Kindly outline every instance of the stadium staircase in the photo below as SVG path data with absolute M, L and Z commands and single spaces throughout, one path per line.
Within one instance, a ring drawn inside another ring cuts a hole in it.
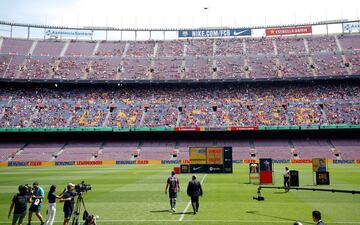
M 131 156 L 131 159 L 129 160 L 135 160 L 140 156 L 141 152 L 141 147 L 143 146 L 143 142 L 139 142 L 137 147 L 136 150 L 135 149 Z
M 250 154 L 252 160 L 254 160 L 258 158 L 257 156 L 257 152 L 254 144 L 254 140 L 251 140 L 250 138 L 249 142 L 249 146 L 250 146 L 249 150 L 249 154 Z
M 249 63 L 248 56 L 247 58 L 246 42 L 244 38 L 242 44 L 243 51 L 245 55 L 244 60 L 244 68 L 245 75 L 246 78 L 250 78 L 251 69 Z M 245 68 L 249 68 L 247 69 L 245 69 Z
M 272 44 L 273 44 L 275 59 L 277 69 L 278 67 L 277 71 L 277 75 L 280 79 L 281 78 L 283 77 L 282 70 L 278 68 L 281 68 L 282 67 L 281 64 L 278 54 L 278 52 L 276 42 L 275 40 L 272 40 Z
M 304 38 L 303 41 L 304 41 L 305 51 L 308 59 L 308 63 L 309 65 L 313 65 L 313 67 L 311 67 L 312 72 L 314 77 L 318 76 L 317 75 L 316 69 L 316 65 L 314 63 L 310 53 L 308 43 L 306 38 Z
M 0 49 L 1 49 L 3 42 L 3 38 L 0 38 Z
M 102 155 L 104 147 L 106 143 L 104 140 L 104 143 L 103 141 L 99 147 L 99 150 L 93 154 L 90 160 L 90 161 L 94 161 L 101 155 Z
M 20 148 L 19 149 L 14 155 L 21 155 L 24 150 L 29 144 L 30 143 L 26 143 Z M 15 157 L 14 156 L 10 156 L 12 157 L 9 157 L 8 161 L 13 161 L 11 160 Z
M 320 110 L 322 114 L 323 123 L 324 122 L 328 123 L 328 121 L 327 112 L 324 105 L 322 103 L 322 107 L 319 105 Z
M 176 141 L 174 149 L 171 154 L 170 160 L 176 160 L 178 155 L 179 155 L 179 150 L 180 142 L 178 141 Z
M 64 144 L 56 154 L 55 152 L 52 156 L 52 159 L 49 161 L 53 161 L 63 153 L 65 149 L 68 144 L 68 142 L 64 143 Z
M 328 139 L 326 141 L 330 148 L 330 149 L 336 158 L 338 160 L 342 160 L 341 153 L 334 145 L 331 141 L 332 140 Z
M 299 155 L 296 149 L 295 148 L 295 147 L 291 139 L 288 140 L 288 145 L 289 145 L 292 156 L 294 159 L 300 159 Z
M 343 54 L 341 54 L 342 62 L 345 65 L 347 73 L 350 75 L 352 74 L 350 67 L 350 65 L 348 66 L 346 66 L 346 62 L 348 62 L 348 61 L 343 53 L 343 50 L 340 42 L 337 35 L 333 36 L 335 37 L 335 41 L 339 52 Z
M 130 43 L 128 41 L 125 45 L 124 49 L 124 53 L 123 51 L 121 58 L 120 65 L 121 70 L 119 71 L 118 69 L 117 74 L 117 75 L 116 79 L 119 80 L 123 79 L 122 78 L 122 76 L 124 72 L 123 68 L 124 64 L 124 61 L 123 61 L 127 54 L 127 52 L 129 48 Z
M 216 79 L 217 77 L 217 73 L 218 69 L 217 66 L 217 62 L 214 58 L 212 62 L 212 69 L 211 67 L 212 71 L 211 70 L 212 74 L 212 79 Z M 215 40 L 217 39 L 214 39 L 213 44 L 213 51 L 212 56 L 213 58 L 216 54 L 216 42 Z
M 187 67 L 186 69 L 186 64 L 187 48 L 187 44 L 182 45 L 184 46 L 183 53 L 183 57 L 181 65 L 182 70 L 180 72 L 180 79 L 184 79 L 185 78 Z
M 38 41 L 37 40 L 33 42 L 27 54 L 29 56 L 31 56 L 33 53 L 37 45 Z M 18 79 L 20 78 L 20 74 L 24 71 L 22 70 L 17 70 L 16 73 L 15 78 Z M 21 65 L 23 65 L 24 68 L 26 68 L 27 62 L 28 61 L 26 57 L 25 57 Z

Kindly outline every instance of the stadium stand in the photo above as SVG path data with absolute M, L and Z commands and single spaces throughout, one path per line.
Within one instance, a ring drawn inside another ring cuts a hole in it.
M 203 39 L 160 41 L 123 41 L 113 42 L 77 41 L 25 40 L 4 38 L 0 53 L 0 77 L 15 79 L 61 79 L 74 80 L 79 79 L 90 80 L 172 80 L 193 79 L 197 80 L 220 79 L 267 78 L 328 76 L 337 76 L 360 75 L 360 48 L 359 43 L 360 35 L 332 35 L 330 36 L 289 37 L 265 38 L 249 38 L 245 39 L 237 38 Z
M 26 161 L 54 161 L 58 162 L 71 161 L 110 160 L 126 161 L 135 160 L 185 160 L 189 159 L 189 147 L 233 146 L 233 160 L 246 160 L 262 158 L 271 158 L 275 160 L 289 160 L 293 159 L 302 160 L 310 160 L 314 158 L 321 158 L 347 160 L 352 160 L 360 158 L 360 142 L 355 139 L 323 139 L 319 138 L 309 139 L 298 139 L 248 139 L 237 140 L 233 139 L 225 140 L 194 140 L 182 139 L 175 141 L 156 139 L 149 141 L 134 140 L 95 142 L 70 142 L 72 143 L 57 142 L 4 143 L 0 144 L 1 161 L 23 162 Z
M 156 89 L 146 88 L 140 89 L 134 88 L 112 89 L 65 89 L 35 88 L 23 89 L 3 88 L 0 92 L 0 106 L 3 110 L 0 119 L 0 127 L 41 127 L 45 128 L 64 127 L 175 127 L 180 126 L 191 127 L 250 126 L 269 125 L 360 124 L 360 93 L 358 85 L 339 85 L 294 86 L 280 87 L 256 87 L 238 88 L 234 86 L 227 88 L 160 88 Z

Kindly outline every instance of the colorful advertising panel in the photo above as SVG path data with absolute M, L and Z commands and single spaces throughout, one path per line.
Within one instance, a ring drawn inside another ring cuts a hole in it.
M 189 150 L 189 154 L 190 164 L 206 164 L 207 162 L 207 154 L 206 147 L 199 147 L 201 148 L 195 147 L 191 147 Z
M 265 30 L 266 36 L 272 36 L 289 35 L 306 34 L 311 34 L 312 32 L 312 27 L 310 26 L 302 26 L 300 27 L 294 27 L 276 28 L 268 28 Z
M 327 171 L 326 164 L 326 159 L 322 158 L 314 158 L 316 159 L 312 159 L 313 172 L 325 172 Z
M 260 171 L 271 172 L 272 172 L 272 159 L 270 158 L 262 158 L 264 159 L 260 159 Z
M 329 172 L 316 172 L 316 184 L 319 185 L 330 185 L 330 181 Z
M 224 163 L 223 152 L 223 148 L 207 148 L 207 164 L 222 164 Z

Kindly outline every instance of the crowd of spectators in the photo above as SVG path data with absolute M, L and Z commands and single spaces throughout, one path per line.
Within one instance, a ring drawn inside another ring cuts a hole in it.
M 153 127 L 164 126 L 168 127 L 183 126 L 224 126 L 281 125 L 337 124 L 360 124 L 360 90 L 358 85 L 346 85 L 327 85 L 274 87 L 240 87 L 232 86 L 228 87 L 196 88 L 137 88 L 105 89 L 92 89 L 86 90 L 76 89 L 64 89 L 32 88 L 25 89 L 3 88 L 0 92 L 0 127 Z
M 348 36 L 338 35 L 339 45 L 337 45 L 335 36 L 256 38 L 245 38 L 191 39 L 186 40 L 148 41 L 89 42 L 75 41 L 70 42 L 67 48 L 61 42 L 39 41 L 34 50 L 33 54 L 29 53 L 29 41 L 9 40 L 5 39 L 1 49 L 0 64 L 0 77 L 24 79 L 86 79 L 97 80 L 138 79 L 142 80 L 155 79 L 213 79 L 217 77 L 224 79 L 242 78 L 246 77 L 257 78 L 327 76 L 346 76 L 350 74 L 356 75 L 360 74 L 360 48 L 359 43 L 360 35 L 354 35 Z M 65 53 L 61 56 L 62 46 Z M 53 44 L 54 48 L 48 47 Z M 15 52 L 11 52 L 12 47 Z

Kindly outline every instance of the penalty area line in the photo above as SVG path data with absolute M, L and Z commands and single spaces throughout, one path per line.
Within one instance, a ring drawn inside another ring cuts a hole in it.
M 187 205 L 183 211 L 181 216 L 180 217 L 178 221 L 182 221 L 184 219 L 185 215 L 185 214 L 190 206 L 191 204 L 191 200 L 190 200 Z M 202 184 L 200 185 L 202 185 L 207 175 L 208 174 L 205 174 L 202 179 L 200 183 Z

